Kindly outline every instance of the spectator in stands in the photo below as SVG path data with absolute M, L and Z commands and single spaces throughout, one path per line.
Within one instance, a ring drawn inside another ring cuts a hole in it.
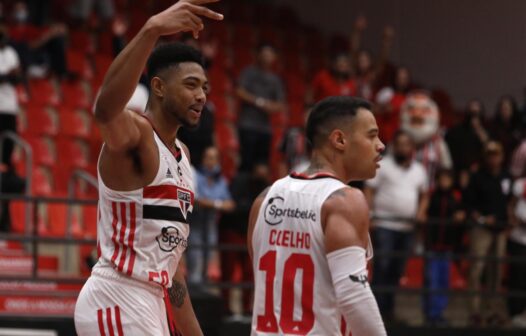
M 376 218 L 373 222 L 373 236 L 376 256 L 373 268 L 373 286 L 397 286 L 405 268 L 406 256 L 391 257 L 387 254 L 396 253 L 408 253 L 412 251 L 415 231 L 414 220 L 424 222 L 426 215 L 428 182 L 426 173 L 422 165 L 413 159 L 414 149 L 414 144 L 410 136 L 402 130 L 395 134 L 392 145 L 392 152 L 383 160 L 375 178 L 367 181 L 364 193 Z M 376 297 L 383 317 L 387 320 L 394 320 L 394 292 L 377 292 Z
M 504 157 L 504 151 L 502 146 L 499 142 L 490 141 L 484 146 L 484 164 L 479 171 L 472 174 L 465 196 L 466 204 L 470 218 L 476 224 L 470 232 L 470 253 L 472 257 L 481 258 L 490 256 L 503 257 L 506 249 L 506 227 L 508 216 L 508 204 L 511 188 L 511 179 L 503 165 Z M 494 265 L 482 259 L 472 260 L 469 278 L 470 289 L 481 290 L 482 273 L 486 265 L 494 267 L 487 267 L 491 287 L 496 290 L 500 289 L 502 274 L 500 264 Z M 499 309 L 499 302 L 495 300 L 490 300 L 488 309 L 481 310 L 481 295 L 475 295 L 471 303 L 471 320 L 473 324 L 481 324 L 485 320 L 489 323 L 498 323 L 503 322 L 502 309 Z M 481 316 L 482 311 L 487 312 L 487 316 Z
M 519 144 L 522 138 L 522 123 L 520 112 L 515 99 L 509 95 L 505 95 L 499 99 L 493 120 L 491 121 L 489 130 L 491 139 L 501 143 L 504 150 L 504 167 L 508 167 L 511 159 L 511 155 Z
M 518 178 L 522 176 L 526 175 L 526 137 L 517 148 L 512 158 L 510 166 L 510 172 L 513 178 Z
M 19 109 L 15 86 L 18 82 L 20 77 L 20 64 L 17 52 L 12 47 L 7 44 L 8 40 L 8 34 L 7 29 L 3 24 L 0 27 L 0 135 L 4 132 L 17 132 L 17 116 Z M 0 146 L 2 146 L 2 155 L 0 165 L 1 183 L 2 183 L 0 191 L 10 193 L 22 191 L 24 186 L 16 175 L 13 168 L 11 159 L 14 147 L 14 143 L 7 138 Z M 0 204 L 0 231 L 8 231 L 10 226 L 9 209 L 9 203 L 3 200 Z
M 373 60 L 371 53 L 362 47 L 362 37 L 363 33 L 367 27 L 367 19 L 364 15 L 360 15 L 356 20 L 350 36 L 351 57 L 355 63 L 354 67 L 357 95 L 366 99 L 371 100 L 378 89 L 378 85 L 384 82 L 384 78 L 387 74 L 389 55 L 391 51 L 394 39 L 394 29 L 390 26 L 386 26 L 383 31 L 382 44 L 380 54 L 377 60 Z
M 352 77 L 352 66 L 350 56 L 345 53 L 341 53 L 334 56 L 331 61 L 330 69 L 321 69 L 316 75 L 312 83 L 312 95 L 316 103 L 317 101 L 330 96 L 352 96 L 356 95 L 356 85 L 355 81 Z
M 401 66 L 396 69 L 394 84 L 383 88 L 377 93 L 376 98 L 377 108 L 376 112 L 377 116 L 377 121 L 381 126 L 381 135 L 383 140 L 389 142 L 391 141 L 394 134 L 400 125 L 400 113 L 401 107 L 405 100 L 408 93 L 415 88 L 414 84 L 412 83 L 409 69 L 405 67 Z
M 214 147 L 210 147 L 205 150 L 201 168 L 196 173 L 197 192 L 196 195 L 196 208 L 193 215 L 192 230 L 192 234 L 189 243 L 201 245 L 216 245 L 218 241 L 218 215 L 222 212 L 228 212 L 233 210 L 235 205 L 231 197 L 226 179 L 222 176 L 219 157 L 219 151 Z M 210 246 L 191 248 L 188 252 L 188 262 L 189 282 L 199 283 L 203 281 L 203 272 L 206 271 L 209 277 L 215 279 L 219 278 L 219 259 L 218 254 L 214 252 L 210 253 Z
M 233 179 L 229 190 L 236 205 L 235 211 L 222 216 L 220 223 L 220 242 L 226 244 L 235 244 L 246 247 L 247 225 L 250 211 L 252 204 L 255 199 L 270 183 L 270 174 L 268 165 L 256 163 L 251 172 L 241 172 Z M 243 250 L 226 250 L 221 252 L 221 269 L 222 281 L 234 281 L 233 277 L 236 267 L 241 268 L 241 280 L 244 282 L 251 282 L 253 277 L 252 272 L 252 265 L 247 251 Z M 251 315 L 252 308 L 251 299 L 251 289 L 245 289 L 242 293 L 242 306 L 243 310 L 246 315 Z M 230 308 L 230 298 L 231 290 L 226 288 L 223 292 L 224 301 L 229 315 L 233 315 Z
M 95 7 L 98 15 L 102 21 L 107 22 L 111 21 L 114 17 L 115 11 L 114 0 L 74 0 L 71 4 L 70 11 L 71 17 L 81 23 L 86 23 Z
M 448 130 L 445 136 L 446 142 L 450 150 L 453 164 L 457 173 L 462 176 L 468 175 L 472 172 L 477 170 L 483 158 L 483 149 L 485 144 L 489 139 L 489 135 L 484 125 L 483 119 L 485 112 L 484 106 L 481 101 L 477 99 L 472 99 L 467 106 L 465 112 L 464 121 Z M 460 179 L 464 181 L 468 181 L 464 178 Z
M 409 93 L 401 107 L 401 112 L 400 116 L 401 124 L 400 128 L 409 134 L 415 143 L 415 159 L 423 165 L 428 175 L 429 187 L 431 191 L 434 187 L 436 171 L 441 168 L 452 169 L 452 161 L 449 149 L 440 129 L 440 112 L 437 104 L 431 98 L 427 92 L 422 90 L 417 90 Z
M 522 174 L 523 177 L 515 181 L 513 189 L 513 196 L 510 208 L 512 229 L 509 236 L 508 243 L 508 255 L 516 259 L 509 261 L 509 273 L 508 288 L 509 292 L 518 291 L 526 292 L 526 178 Z M 508 296 L 508 309 L 512 324 L 517 327 L 526 328 L 526 297 Z
M 375 84 L 376 74 L 370 52 L 366 50 L 360 50 L 357 54 L 355 67 L 356 71 L 355 75 L 357 96 L 361 97 L 368 100 L 372 99 L 374 93 L 374 89 L 373 85 Z
M 66 55 L 65 51 L 66 47 L 66 43 L 67 29 L 65 25 L 60 23 L 54 23 L 48 26 L 38 27 L 28 22 L 28 10 L 25 1 L 17 1 L 14 6 L 9 27 L 9 33 L 14 47 L 20 56 L 23 69 L 31 76 L 40 77 L 44 77 L 48 69 L 59 79 L 65 78 L 68 74 Z
M 285 113 L 285 97 L 284 86 L 281 79 L 272 71 L 277 57 L 274 47 L 268 44 L 263 44 L 258 47 L 257 52 L 257 63 L 246 68 L 242 72 L 238 80 L 237 94 L 241 101 L 238 123 L 238 127 L 241 156 L 241 165 L 240 169 L 244 171 L 250 171 L 256 162 L 268 162 L 272 136 L 272 130 L 270 122 L 270 115 L 274 113 Z
M 460 193 L 454 189 L 454 180 L 455 176 L 453 170 L 442 169 L 437 172 L 436 190 L 432 192 L 429 203 L 427 214 L 430 221 L 425 228 L 425 250 L 432 255 L 425 262 L 425 275 L 424 279 L 426 288 L 432 290 L 449 290 L 450 263 L 450 255 L 456 248 L 462 237 L 463 228 L 455 225 L 461 224 L 466 219 L 466 214 L 462 206 Z M 443 313 L 448 303 L 448 298 L 447 294 L 431 293 L 424 296 L 424 312 L 428 323 L 435 325 L 441 325 L 445 324 Z

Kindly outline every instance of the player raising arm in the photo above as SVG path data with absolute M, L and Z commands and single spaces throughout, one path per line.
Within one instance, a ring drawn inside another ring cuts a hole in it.
M 187 219 L 193 208 L 194 196 L 192 175 L 187 148 L 175 138 L 179 127 L 197 127 L 206 98 L 208 83 L 203 67 L 203 58 L 196 49 L 176 43 L 165 44 L 154 48 L 159 37 L 191 30 L 196 37 L 204 27 L 202 17 L 220 21 L 224 17 L 203 6 L 219 0 L 181 0 L 164 11 L 150 18 L 139 32 L 114 61 L 107 72 L 95 109 L 95 117 L 104 141 L 98 164 L 99 190 L 98 247 L 99 259 L 79 296 L 75 310 L 75 324 L 78 335 L 174 335 L 180 331 L 186 336 L 203 335 L 193 310 L 182 273 L 178 271 L 178 263 L 186 247 L 190 227 Z M 124 109 L 135 89 L 146 63 L 151 89 L 147 109 L 143 115 Z
M 252 335 L 330 335 L 349 334 L 340 328 L 341 315 L 354 336 L 381 336 L 386 334 L 376 301 L 369 286 L 366 267 L 367 260 L 372 256 L 372 248 L 369 237 L 369 210 L 362 191 L 346 186 L 349 181 L 369 179 L 375 176 L 384 146 L 378 138 L 378 128 L 369 103 L 363 100 L 350 97 L 330 97 L 319 102 L 310 113 L 306 127 L 306 137 L 312 147 L 310 167 L 303 173 L 296 173 L 277 181 L 254 202 L 249 219 L 248 246 L 254 268 L 255 279 L 254 314 L 252 324 Z

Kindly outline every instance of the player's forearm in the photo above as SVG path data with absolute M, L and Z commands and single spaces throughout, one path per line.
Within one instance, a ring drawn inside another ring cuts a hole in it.
M 134 91 L 150 54 L 159 36 L 153 18 L 148 21 L 137 35 L 132 40 L 120 53 L 113 62 L 107 72 L 103 82 L 100 94 L 95 107 L 95 116 L 99 122 L 107 122 L 123 111 Z
M 184 336 L 202 336 L 203 333 L 197 320 L 188 292 L 183 274 L 178 269 L 173 279 L 173 284 L 169 291 L 170 295 L 170 299 L 173 307 L 173 312 L 177 327 Z

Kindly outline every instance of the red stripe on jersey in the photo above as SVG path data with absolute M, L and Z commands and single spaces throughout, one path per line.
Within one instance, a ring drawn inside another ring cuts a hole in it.
M 143 193 L 143 197 L 146 198 L 171 199 L 178 200 L 178 190 L 190 193 L 191 197 L 191 203 L 194 204 L 194 193 L 190 190 L 178 187 L 174 185 L 157 185 L 155 186 L 150 186 L 144 187 Z
M 111 259 L 112 263 L 114 264 L 119 252 L 119 246 L 117 243 L 117 229 L 118 219 L 117 208 L 117 204 L 116 202 L 112 202 L 112 212 L 113 216 L 112 227 L 113 228 L 112 241 L 114 245 L 114 252 Z
M 328 177 L 338 179 L 338 177 L 331 173 L 327 172 L 321 172 L 310 175 L 309 175 L 302 173 L 293 172 L 289 175 L 294 178 L 305 179 L 313 179 L 324 178 Z
M 122 244 L 122 251 L 120 257 L 118 267 L 119 272 L 123 272 L 124 263 L 126 259 L 127 255 L 127 247 L 125 243 L 124 244 L 125 236 L 125 232 L 127 227 L 127 223 L 126 208 L 127 204 L 125 203 L 121 203 L 121 225 L 120 230 L 119 243 Z
M 120 309 L 119 306 L 115 306 L 116 323 L 117 325 L 118 336 L 124 336 L 123 329 L 121 321 Z
M 102 309 L 98 309 L 97 314 L 97 318 L 98 322 L 99 330 L 101 336 L 105 336 L 105 333 L 103 321 L 103 314 Z
M 110 336 L 114 336 L 113 326 L 112 323 L 111 313 L 111 309 L 109 306 L 106 310 L 107 326 L 108 326 L 109 334 Z
M 136 212 L 135 203 L 131 203 L 130 206 L 130 231 L 128 235 L 128 245 L 130 249 L 130 259 L 128 264 L 127 273 L 130 277 L 133 271 L 135 258 L 136 253 L 134 249 L 134 239 L 136 227 Z

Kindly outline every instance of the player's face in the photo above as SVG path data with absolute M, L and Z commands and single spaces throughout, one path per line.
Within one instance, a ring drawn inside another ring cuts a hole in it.
M 386 148 L 379 138 L 379 130 L 374 116 L 368 109 L 359 109 L 346 135 L 347 139 L 345 149 L 345 166 L 346 170 L 349 175 L 351 180 L 363 180 L 373 178 L 379 165 L 381 154 Z
M 206 102 L 206 98 L 209 88 L 208 81 L 203 68 L 199 64 L 191 62 L 185 62 L 169 70 L 165 83 L 165 96 L 162 102 L 163 112 L 167 113 L 171 116 L 175 117 L 182 126 L 190 128 L 194 128 L 198 126 L 202 110 Z

